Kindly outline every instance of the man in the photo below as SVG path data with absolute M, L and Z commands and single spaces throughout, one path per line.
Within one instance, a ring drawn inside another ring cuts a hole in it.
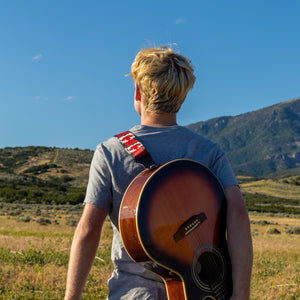
M 235 177 L 225 154 L 218 145 L 184 127 L 178 126 L 176 120 L 176 115 L 185 99 L 188 92 L 193 86 L 195 79 L 190 63 L 184 56 L 174 53 L 170 48 L 164 47 L 144 49 L 138 53 L 131 67 L 131 75 L 135 84 L 134 106 L 141 119 L 141 123 L 130 130 L 145 147 L 155 162 L 162 163 L 180 158 L 188 158 L 201 162 L 214 172 L 223 186 L 227 200 L 227 235 L 229 252 L 232 264 L 233 294 L 230 300 L 240 300 L 249 299 L 250 280 L 252 263 L 252 245 L 247 210 Z M 115 268 L 111 277 L 108 282 L 109 291 L 108 299 L 167 299 L 166 292 L 162 280 L 152 272 L 146 270 L 131 260 L 123 247 L 118 229 L 118 217 L 120 204 L 125 190 L 134 177 L 144 169 L 143 165 L 136 162 L 134 158 L 127 153 L 120 142 L 115 136 L 97 146 L 91 165 L 90 175 L 83 214 L 75 232 L 71 250 L 68 273 L 65 299 L 79 299 L 92 264 L 99 244 L 102 226 L 108 213 L 113 229 L 112 258 Z

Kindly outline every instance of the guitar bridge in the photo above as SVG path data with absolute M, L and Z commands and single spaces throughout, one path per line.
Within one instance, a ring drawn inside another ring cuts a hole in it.
M 208 218 L 206 216 L 203 212 L 201 214 L 195 215 L 190 218 L 180 226 L 176 233 L 173 236 L 175 242 L 178 242 L 191 232 Z

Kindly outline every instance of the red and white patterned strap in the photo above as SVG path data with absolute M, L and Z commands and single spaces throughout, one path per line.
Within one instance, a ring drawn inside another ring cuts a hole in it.
M 155 163 L 150 155 L 145 148 L 142 143 L 138 141 L 134 135 L 134 134 L 129 131 L 126 131 L 121 133 L 116 135 L 116 136 L 124 147 L 127 152 L 136 160 L 136 162 L 143 164 L 146 168 L 154 169 L 158 167 L 160 165 L 156 163 Z
M 139 142 L 133 134 L 129 131 L 126 131 L 122 133 L 116 135 L 116 137 L 118 137 L 120 141 L 123 145 L 127 152 L 132 155 L 135 159 L 138 159 L 144 156 L 148 155 L 148 153 L 142 143 Z

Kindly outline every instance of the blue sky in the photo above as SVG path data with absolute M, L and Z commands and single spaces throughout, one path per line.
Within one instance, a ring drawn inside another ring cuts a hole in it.
M 133 96 L 134 88 L 131 78 L 124 75 L 130 72 L 131 61 L 139 50 L 149 46 L 169 45 L 191 59 L 195 69 L 196 81 L 194 88 L 189 94 L 178 116 L 178 124 L 185 125 L 225 115 L 237 115 L 300 96 L 300 1 L 253 0 L 249 1 L 214 0 L 175 1 L 112 1 L 20 0 L 0 1 L 0 147 L 35 145 L 94 149 L 98 143 L 140 122 L 133 108 Z

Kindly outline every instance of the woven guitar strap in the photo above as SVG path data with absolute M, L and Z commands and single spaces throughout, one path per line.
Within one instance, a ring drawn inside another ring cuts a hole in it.
M 155 163 L 152 158 L 150 154 L 151 153 L 148 153 L 143 144 L 139 141 L 137 139 L 133 133 L 129 131 L 126 131 L 115 135 L 119 140 L 124 147 L 128 154 L 129 153 L 136 161 L 137 162 L 143 164 L 146 168 L 153 169 L 157 168 L 160 164 Z

